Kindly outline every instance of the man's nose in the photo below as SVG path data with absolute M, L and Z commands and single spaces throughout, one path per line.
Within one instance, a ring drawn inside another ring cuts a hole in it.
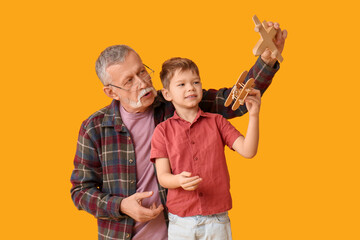
M 135 76 L 137 77 L 137 83 L 136 83 L 140 89 L 145 88 L 147 87 L 149 83 L 140 77 L 139 76 Z

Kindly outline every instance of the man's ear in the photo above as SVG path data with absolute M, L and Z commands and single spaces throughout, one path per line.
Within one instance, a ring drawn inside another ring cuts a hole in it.
M 164 88 L 162 89 L 161 90 L 162 94 L 165 99 L 165 100 L 170 101 L 172 100 L 171 95 L 168 89 Z
M 120 100 L 120 98 L 110 87 L 106 86 L 104 86 L 103 89 L 104 93 L 109 97 L 116 100 Z

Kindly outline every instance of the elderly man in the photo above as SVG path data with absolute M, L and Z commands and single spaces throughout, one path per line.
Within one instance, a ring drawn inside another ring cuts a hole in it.
M 104 85 L 103 89 L 106 95 L 113 99 L 111 104 L 96 112 L 83 122 L 80 129 L 71 181 L 72 185 L 71 196 L 77 208 L 88 212 L 96 217 L 98 222 L 98 239 L 167 239 L 167 213 L 163 207 L 166 200 L 166 190 L 160 187 L 157 182 L 154 167 L 149 161 L 150 153 L 150 144 L 153 131 L 157 124 L 172 116 L 174 111 L 173 105 L 162 97 L 161 92 L 157 92 L 152 85 L 151 78 L 153 71 L 143 63 L 139 55 L 130 47 L 123 45 L 107 47 L 100 55 L 96 62 L 96 73 Z M 213 112 L 221 114 L 226 118 L 230 118 L 243 115 L 248 110 L 243 106 L 234 112 L 223 106 L 224 102 L 231 90 L 226 88 L 218 90 L 203 90 L 203 99 L 199 105 L 203 111 Z M 266 90 L 280 65 L 271 56 L 269 52 L 265 52 L 257 61 L 248 74 L 248 78 L 252 77 L 256 78 L 256 87 L 262 93 Z M 278 32 L 278 46 L 282 51 L 287 33 L 276 25 Z

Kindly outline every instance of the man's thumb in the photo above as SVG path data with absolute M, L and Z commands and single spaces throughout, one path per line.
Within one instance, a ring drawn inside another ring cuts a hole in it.
M 141 192 L 137 193 L 137 194 L 136 198 L 138 199 L 142 199 L 150 197 L 153 195 L 153 192 L 151 191 L 147 192 Z

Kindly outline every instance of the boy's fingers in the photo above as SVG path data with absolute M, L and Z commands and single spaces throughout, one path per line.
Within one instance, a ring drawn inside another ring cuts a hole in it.
M 260 99 L 261 99 L 261 94 L 259 90 L 255 89 L 254 89 L 249 93 L 247 98 L 250 97 L 254 97 Z
M 184 184 L 186 184 L 194 181 L 200 178 L 198 177 L 200 176 L 194 176 L 192 177 L 187 178 L 184 180 Z
M 203 179 L 200 178 L 196 179 L 192 181 L 186 183 L 182 185 L 182 188 L 186 189 L 187 188 L 191 188 L 198 185 L 202 180 Z
M 185 177 L 190 177 L 191 175 L 191 173 L 189 172 L 184 171 L 179 174 Z
M 245 102 L 254 103 L 260 104 L 261 103 L 260 99 L 250 96 L 246 98 L 245 101 Z

